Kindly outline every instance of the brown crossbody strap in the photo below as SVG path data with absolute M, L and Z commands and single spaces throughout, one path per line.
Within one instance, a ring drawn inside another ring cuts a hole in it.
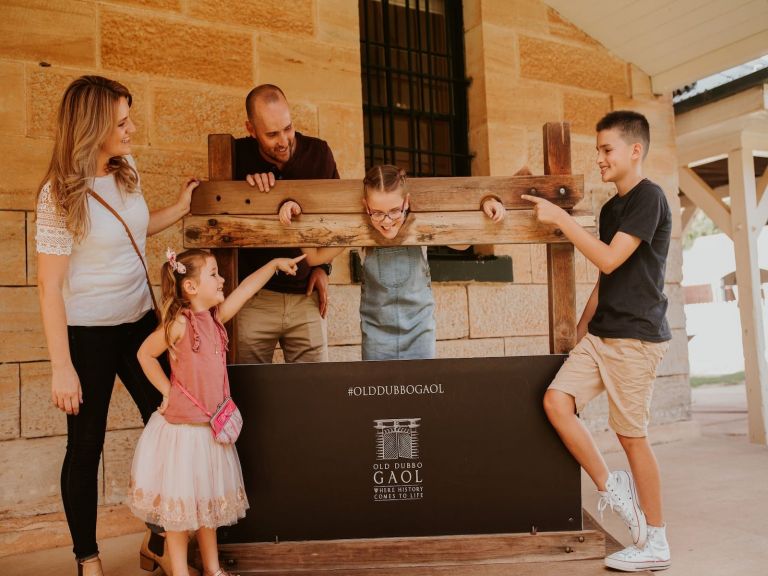
M 159 324 L 161 321 L 160 309 L 154 295 L 146 265 L 138 247 L 128 226 L 119 214 L 98 194 L 94 190 L 89 190 L 89 194 L 110 212 L 114 215 L 117 220 L 122 224 L 135 251 L 144 269 L 147 283 L 156 316 Z

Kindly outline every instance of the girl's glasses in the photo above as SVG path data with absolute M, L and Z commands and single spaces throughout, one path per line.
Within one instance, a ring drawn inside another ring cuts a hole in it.
M 368 210 L 368 214 L 370 218 L 373 222 L 379 223 L 383 222 L 388 217 L 390 221 L 394 222 L 402 218 L 405 212 L 405 201 L 404 199 L 402 206 L 398 208 L 393 209 L 387 212 L 377 211 L 372 211 Z

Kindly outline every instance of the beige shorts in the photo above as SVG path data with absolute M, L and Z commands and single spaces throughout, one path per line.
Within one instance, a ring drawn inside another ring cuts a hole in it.
M 549 388 L 561 391 L 574 397 L 577 411 L 581 413 L 586 404 L 605 390 L 608 396 L 609 412 L 609 426 L 618 434 L 628 437 L 646 437 L 650 414 L 650 406 L 657 367 L 669 346 L 669 342 L 653 343 L 630 338 L 603 338 L 588 334 L 573 349 Z

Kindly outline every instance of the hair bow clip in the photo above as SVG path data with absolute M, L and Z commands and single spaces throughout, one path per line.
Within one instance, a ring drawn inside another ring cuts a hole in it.
M 177 261 L 177 256 L 175 252 L 169 247 L 166 251 L 166 257 L 169 263 L 171 269 L 177 273 L 182 275 L 186 273 L 186 267 L 181 263 Z

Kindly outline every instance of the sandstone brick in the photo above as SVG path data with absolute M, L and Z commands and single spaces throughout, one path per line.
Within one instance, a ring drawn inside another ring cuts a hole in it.
M 488 108 L 489 121 L 497 122 L 503 125 L 512 125 L 520 127 L 526 127 L 540 139 L 542 134 L 542 126 L 547 122 L 554 122 L 563 120 L 563 99 L 560 91 L 547 84 L 516 81 L 500 75 L 496 80 L 489 77 L 487 90 L 489 99 Z M 521 139 L 525 138 L 524 134 Z
M 575 279 L 576 283 L 584 283 L 588 281 L 587 274 L 587 267 L 586 265 L 587 261 L 585 257 L 578 249 L 574 249 L 574 261 Z
M 527 164 L 526 141 L 526 129 L 514 127 L 503 123 L 494 123 L 488 126 L 489 142 L 489 165 L 490 175 L 497 176 L 512 176 L 521 168 Z
M 52 68 L 29 67 L 28 72 L 27 88 L 29 116 L 27 128 L 27 135 L 34 137 L 53 138 L 55 133 L 57 115 L 64 92 L 71 82 L 89 72 L 76 72 Z M 128 89 L 132 96 L 132 104 L 130 112 L 130 116 L 136 127 L 136 132 L 131 135 L 132 144 L 139 145 L 147 143 L 148 139 L 148 116 L 147 111 L 149 106 L 147 90 L 144 83 L 134 78 L 125 78 L 119 75 L 107 74 L 111 78 L 122 83 Z
M 287 3 L 276 0 L 253 0 L 249 1 L 235 0 L 189 0 L 188 9 L 191 15 L 195 18 L 226 23 L 271 32 L 283 33 L 287 35 L 299 37 L 308 37 L 313 35 L 315 31 L 315 13 L 313 0 L 297 0 Z M 346 11 L 357 14 L 357 10 L 347 5 Z
M 574 41 L 593 47 L 600 47 L 601 44 L 577 27 L 565 19 L 553 8 L 547 8 L 547 17 L 549 25 L 549 31 L 551 35 Z
M 502 95 L 501 102 L 508 103 L 509 99 L 502 96 L 503 84 L 515 83 L 519 77 L 519 57 L 517 41 L 517 35 L 507 27 L 485 18 L 482 27 L 482 40 L 481 51 L 479 55 L 482 59 L 483 73 L 486 77 L 487 86 L 489 97 L 492 92 L 494 97 L 487 98 L 486 105 L 498 104 L 495 99 Z
M 684 297 L 683 290 L 680 284 L 671 284 L 667 283 L 664 290 L 668 298 L 667 320 L 671 329 L 685 329 L 686 324 L 686 320 L 684 308 Z
M 122 4 L 128 6 L 134 6 L 138 7 L 159 9 L 163 10 L 179 12 L 181 11 L 181 0 L 109 0 L 110 3 Z
M 547 286 L 536 285 L 498 284 L 478 285 L 468 285 L 470 308 L 470 336 L 474 338 L 531 335 L 543 335 L 548 333 L 547 308 Z
M 330 346 L 353 344 L 360 344 L 361 339 L 359 309 L 360 303 L 360 285 L 340 285 L 332 284 L 329 288 L 329 309 L 327 318 L 328 334 L 328 342 Z
M 335 284 L 349 284 L 352 282 L 351 273 L 351 253 L 358 249 L 350 249 L 346 249 L 334 259 L 331 275 L 329 279 L 330 283 Z
M 246 92 L 240 94 L 210 90 L 196 90 L 170 86 L 155 89 L 154 100 L 153 131 L 153 143 L 161 146 L 166 145 L 170 147 L 195 147 L 207 150 L 208 133 L 229 133 L 236 137 L 246 136 L 244 123 L 246 119 L 244 104 Z
M 591 284 L 576 284 L 576 303 L 576 322 L 580 319 L 587 302 L 594 288 L 594 284 L 590 283 Z
M 257 83 L 269 82 L 280 86 L 291 101 L 301 98 L 316 101 L 330 101 L 345 103 L 357 102 L 362 92 L 362 86 L 359 48 L 355 48 L 308 40 L 297 42 L 286 42 L 284 37 L 265 33 L 258 36 L 257 45 L 258 60 L 257 75 Z
M 670 346 L 657 370 L 658 376 L 682 375 L 687 375 L 689 371 L 688 354 L 688 337 L 685 329 L 672 329 L 672 339 L 670 342 Z
M 105 68 L 172 78 L 189 79 L 214 84 L 246 87 L 252 84 L 253 77 L 252 54 L 252 35 L 231 30 L 223 30 L 136 13 L 103 8 L 101 12 L 101 64 Z
M 0 83 L 3 87 L 0 97 L 0 132 L 5 133 L 10 133 L 18 135 L 24 135 L 26 117 L 25 102 L 24 70 L 23 65 L 10 62 L 0 62 Z
M 531 260 L 532 282 L 535 284 L 546 284 L 548 281 L 547 262 L 546 255 L 546 244 L 533 244 L 531 247 Z
M 318 0 L 317 5 L 318 14 L 317 25 L 317 38 L 322 41 L 342 45 L 346 45 L 352 48 L 359 46 L 360 34 L 359 12 L 357 3 L 347 0 Z
M 119 378 L 117 378 L 113 390 L 108 414 L 107 425 L 107 430 L 117 430 L 139 428 L 143 428 L 143 423 L 138 409 L 132 398 Z
M 442 340 L 464 338 L 468 337 L 469 333 L 467 291 L 465 285 L 456 285 L 436 284 L 432 286 L 435 302 L 435 313 L 437 329 L 437 339 Z
M 328 142 L 333 153 L 341 178 L 363 178 L 365 170 L 362 103 L 358 102 L 354 105 L 344 105 L 332 103 L 321 103 L 318 108 L 319 126 L 319 136 Z
M 22 212 L 0 211 L 0 262 L 4 263 L 0 271 L 0 285 L 26 285 L 26 214 Z
M 35 222 L 36 214 L 33 212 L 25 212 L 26 222 L 26 247 L 27 269 L 27 278 L 26 283 L 29 285 L 37 285 L 37 260 L 35 234 L 36 232 Z
M 22 554 L 59 547 L 71 546 L 71 539 L 64 512 L 56 512 L 28 516 L 24 508 L 11 512 L 14 516 L 5 516 L 0 527 L 0 558 L 11 555 Z M 97 539 L 101 541 L 108 538 L 142 532 L 146 526 L 125 506 L 100 506 L 97 511 Z
M 633 97 L 641 96 L 652 97 L 653 93 L 650 76 L 634 64 L 630 64 L 631 93 Z
M 670 283 L 678 283 L 682 282 L 682 265 L 683 261 L 682 246 L 682 241 L 678 238 L 673 237 L 671 241 L 667 261 L 665 282 Z
M 605 114 L 611 110 L 611 103 L 609 98 L 604 95 L 590 95 L 576 92 L 566 91 L 563 95 L 563 101 L 564 117 L 570 124 L 572 132 L 586 134 L 594 138 L 596 124 Z
M 24 60 L 45 61 L 55 65 L 82 66 L 94 66 L 96 62 L 96 34 L 97 20 L 94 4 L 73 0 L 12 0 L 3 3 L 3 17 L 0 21 L 0 56 L 11 59 Z
M 512 257 L 513 278 L 513 282 L 517 284 L 529 284 L 532 282 L 531 259 L 531 246 L 522 244 L 499 244 L 494 247 L 494 253 L 498 256 L 508 255 Z
M 361 361 L 361 347 L 358 345 L 353 345 L 349 346 L 329 346 L 329 361 L 336 362 L 348 362 Z
M 175 149 L 163 149 L 152 146 L 138 146 L 133 153 L 139 172 L 143 176 L 147 173 L 175 176 L 179 177 L 179 184 L 176 191 L 178 193 L 184 177 L 189 176 L 205 177 L 208 173 L 207 160 L 207 153 Z M 143 189 L 143 193 L 147 195 L 150 191 Z
M 505 355 L 510 356 L 544 355 L 549 353 L 549 340 L 548 336 L 521 336 L 517 337 L 508 337 L 504 338 L 504 343 Z
M 136 430 L 129 430 L 109 431 L 106 435 L 102 457 L 104 470 L 105 490 L 100 504 L 119 504 L 127 502 L 128 490 L 130 479 L 131 466 L 135 449 L 136 443 L 141 433 L 141 429 Z
M 19 368 L 19 364 L 0 364 L 0 440 L 7 440 L 19 437 L 20 433 L 19 408 L 20 401 Z
M 463 20 L 465 33 L 475 27 L 480 25 L 482 22 L 482 14 L 481 12 L 482 0 L 466 0 L 462 2 L 463 14 Z
M 22 363 L 20 372 L 21 392 L 20 400 L 21 408 L 21 435 L 26 438 L 33 438 L 66 435 L 67 430 L 66 421 L 66 415 L 53 405 L 51 401 L 51 370 L 49 362 Z
M 681 375 L 663 376 L 656 379 L 651 407 L 651 424 L 656 425 L 690 419 L 691 391 L 688 374 L 679 374 Z
M 629 89 L 626 64 L 602 49 L 588 49 L 542 39 L 520 35 L 519 42 L 521 77 L 617 94 L 627 94 Z
M 60 483 L 60 473 L 66 446 L 66 437 L 28 439 L 22 438 L 3 442 L 0 452 L 0 511 L 23 511 L 25 515 L 48 513 L 61 510 Z
M 469 142 L 470 148 L 474 155 L 471 162 L 471 172 L 472 176 L 490 175 L 490 164 L 489 147 L 488 126 L 484 121 L 479 124 L 474 124 L 470 123 Z M 472 105 L 470 105 L 470 110 L 472 109 Z
M 437 358 L 461 358 L 484 357 L 497 357 L 504 356 L 504 339 L 500 338 L 475 338 L 471 339 L 447 340 L 441 340 L 437 342 Z
M 23 210 L 34 210 L 36 206 L 36 197 L 40 181 L 43 177 L 50 161 L 52 146 L 52 141 L 46 141 L 10 135 L 0 140 L 0 156 L 3 160 L 0 164 L 0 209 Z
M 4 318 L 0 326 L 0 362 L 24 362 L 47 359 L 48 355 L 39 310 L 37 289 L 33 287 L 0 287 L 0 317 Z
M 505 27 L 523 29 L 527 31 L 547 32 L 548 28 L 547 6 L 538 0 L 489 0 L 482 2 L 482 16 L 483 22 Z

